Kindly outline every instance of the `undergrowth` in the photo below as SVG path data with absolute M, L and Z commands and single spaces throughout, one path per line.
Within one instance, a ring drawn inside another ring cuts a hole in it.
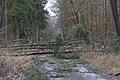
M 25 76 L 24 80 L 48 80 L 48 79 L 47 75 L 46 75 L 38 70 L 38 68 L 34 65 L 32 65 L 32 66 L 28 68 L 25 72 Z
M 120 38 L 118 38 L 116 39 L 110 40 L 110 41 L 105 49 L 107 53 L 118 53 L 116 54 L 120 53 Z
M 62 63 L 62 66 L 60 66 L 57 68 L 57 72 L 60 73 L 65 73 L 78 72 L 76 71 L 78 70 L 74 69 L 75 65 L 74 63 L 69 62 L 67 63 Z
M 78 54 L 74 53 L 66 53 L 68 54 L 62 53 L 60 53 L 56 55 L 57 58 L 62 59 L 79 59 L 80 58 Z
M 6 57 L 0 57 L 0 76 L 6 76 L 9 71 L 9 66 L 6 61 L 5 58 Z
M 48 80 L 48 76 L 46 74 L 45 76 L 45 72 L 44 74 L 43 72 L 39 70 L 38 65 L 42 64 L 48 60 L 44 59 L 46 60 L 42 59 L 41 61 L 40 57 L 36 56 L 32 58 L 33 62 L 31 66 L 24 71 L 24 76 L 25 76 L 24 80 Z

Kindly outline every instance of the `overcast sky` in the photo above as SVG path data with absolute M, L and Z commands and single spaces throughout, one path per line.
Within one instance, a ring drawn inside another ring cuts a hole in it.
M 47 10 L 51 16 L 55 16 L 55 13 L 50 10 L 52 9 L 50 9 L 52 6 L 53 4 L 51 3 L 56 1 L 54 0 L 48 0 L 48 4 L 47 2 L 45 9 L 47 9 Z

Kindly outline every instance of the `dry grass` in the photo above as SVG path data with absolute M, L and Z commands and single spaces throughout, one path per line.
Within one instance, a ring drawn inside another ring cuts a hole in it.
M 5 48 L 1 48 L 0 51 L 0 55 L 6 55 L 7 53 L 7 49 Z
M 4 72 L 1 72 L 0 70 L 0 80 L 5 80 L 7 79 L 3 79 L 8 75 L 10 75 L 18 72 L 24 69 L 30 65 L 32 63 L 31 58 L 32 57 L 2 57 L 1 55 L 0 59 L 0 63 L 6 63 L 5 67 L 4 65 L 5 69 Z M 4 61 L 3 62 L 3 60 L 4 60 Z M 2 71 L 2 68 L 1 69 Z
M 81 55 L 82 57 L 83 58 L 92 64 L 90 64 L 90 65 L 97 68 L 101 69 L 108 72 L 109 73 L 114 75 L 118 73 L 120 73 L 120 55 L 116 54 L 110 54 L 100 53 L 94 52 L 90 52 L 88 53 L 84 53 Z
M 27 56 L 29 57 L 8 57 L 6 60 L 7 64 L 10 66 L 12 66 L 13 71 L 17 71 L 23 68 L 28 66 L 32 63 L 31 58 L 32 57 Z
M 28 66 L 32 63 L 31 57 L 29 56 L 24 56 L 26 57 L 22 56 L 23 57 L 19 56 L 21 57 L 16 57 L 10 56 L 12 57 L 8 56 L 0 56 L 0 63 L 6 63 L 6 66 L 4 67 L 6 67 L 8 71 L 6 71 L 6 75 L 8 75 L 10 73 L 15 73 L 23 69 Z M 0 55 L 6 55 L 7 54 L 6 49 L 0 49 Z M 0 80 L 2 80 L 1 77 Z M 2 76 L 1 74 L 0 76 Z M 5 76 L 5 75 L 4 74 L 4 76 Z

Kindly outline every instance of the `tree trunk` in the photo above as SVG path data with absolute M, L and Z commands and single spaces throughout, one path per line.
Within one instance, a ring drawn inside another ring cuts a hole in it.
M 3 26 L 4 18 L 3 20 L 4 16 L 5 4 L 4 0 L 1 0 L 0 3 L 0 28 L 4 27 Z
M 120 26 L 118 13 L 117 6 L 117 0 L 110 0 L 112 13 L 113 15 L 115 25 L 116 29 L 117 36 L 120 36 Z

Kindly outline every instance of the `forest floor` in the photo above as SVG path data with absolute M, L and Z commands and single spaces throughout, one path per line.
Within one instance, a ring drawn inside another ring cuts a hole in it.
M 109 54 L 99 53 L 93 53 L 88 52 L 90 53 L 80 53 L 80 59 L 58 59 L 52 56 L 47 55 L 39 56 L 38 55 L 40 64 L 38 66 L 39 70 L 48 73 L 46 73 L 50 80 L 120 80 L 118 77 L 114 77 L 114 75 L 120 72 L 120 55 Z M 22 80 L 21 77 L 21 76 L 23 77 L 21 73 L 21 70 L 28 67 L 33 63 L 32 58 L 35 56 L 11 57 L 5 57 L 1 56 L 0 61 L 0 63 L 7 63 L 7 68 L 9 69 L 5 69 L 7 73 L 8 76 L 3 78 L 2 79 L 2 75 L 0 79 L 1 80 Z M 9 70 L 9 71 L 6 70 L 10 69 Z
M 81 53 L 81 56 L 82 58 L 90 63 L 89 65 L 92 67 L 102 70 L 102 71 L 107 73 L 111 75 L 115 75 L 120 73 L 120 54 L 108 54 L 101 52 L 97 53 L 99 52 L 90 52 L 86 53 Z M 118 76 L 120 76 L 119 74 Z
M 38 63 L 37 68 L 40 72 L 45 73 L 46 73 L 47 77 L 48 75 L 49 80 L 109 80 L 106 77 L 101 75 L 101 73 L 96 73 L 96 70 L 92 69 L 89 67 L 88 66 L 86 61 L 78 59 L 58 59 L 54 57 L 50 56 L 42 55 L 44 56 L 39 56 L 39 61 L 38 59 L 39 65 Z M 22 78 L 20 78 L 20 76 L 16 78 L 17 77 L 10 77 L 10 75 L 8 80 L 22 80 Z

